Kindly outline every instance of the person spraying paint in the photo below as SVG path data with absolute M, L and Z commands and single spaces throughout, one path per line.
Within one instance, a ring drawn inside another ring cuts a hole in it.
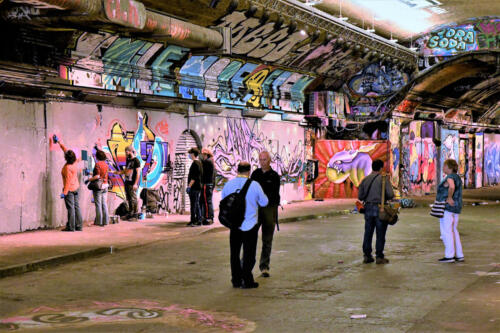
M 52 139 L 54 143 L 59 145 L 64 153 L 64 156 L 66 163 L 63 167 L 61 173 L 63 181 L 63 189 L 60 197 L 64 199 L 68 215 L 68 221 L 66 226 L 62 231 L 82 231 L 82 217 L 79 205 L 79 196 L 78 191 L 79 187 L 78 172 L 78 160 L 73 150 L 68 150 L 55 134 Z

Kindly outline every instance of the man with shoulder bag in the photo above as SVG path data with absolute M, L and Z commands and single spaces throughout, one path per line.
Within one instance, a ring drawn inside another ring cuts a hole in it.
M 244 161 L 239 163 L 238 168 L 238 176 L 226 183 L 222 191 L 222 194 L 219 212 L 219 219 L 222 224 L 230 228 L 230 257 L 232 280 L 232 284 L 234 288 L 257 288 L 259 284 L 255 282 L 252 273 L 256 260 L 256 251 L 258 231 L 259 227 L 257 217 L 259 207 L 267 206 L 268 199 L 258 182 L 249 179 L 251 167 L 249 163 Z M 241 249 L 243 246 L 243 259 L 240 258 Z M 241 196 L 233 194 L 241 192 Z
M 385 238 L 388 224 L 380 219 L 380 211 L 383 206 L 382 199 L 389 200 L 393 198 L 394 194 L 390 183 L 386 176 L 381 174 L 384 164 L 383 160 L 373 160 L 372 167 L 373 172 L 363 179 L 359 187 L 358 195 L 358 199 L 365 202 L 364 209 L 365 227 L 363 243 L 364 263 L 371 263 L 375 261 L 372 255 L 372 244 L 373 234 L 376 229 L 376 264 L 382 264 L 390 263 L 388 259 L 384 257 Z M 382 189 L 385 190 L 382 196 Z

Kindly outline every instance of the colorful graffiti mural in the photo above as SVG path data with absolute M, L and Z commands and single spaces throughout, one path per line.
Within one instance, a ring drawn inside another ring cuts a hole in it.
M 192 100 L 216 102 L 232 105 L 298 112 L 303 112 L 303 104 L 305 100 L 304 89 L 316 78 L 311 75 L 294 72 L 271 66 L 224 57 L 189 55 L 191 50 L 173 45 L 162 46 L 164 44 L 105 35 L 100 38 L 83 34 L 78 43 L 84 44 L 74 52 L 80 59 L 84 50 L 86 58 L 76 60 L 74 66 L 60 66 L 60 76 L 71 81 L 73 85 L 128 92 L 181 98 Z M 99 60 L 88 61 L 91 56 Z
M 500 184 L 500 135 L 492 134 L 484 134 L 484 186 Z
M 131 144 L 137 152 L 137 157 L 141 163 L 141 175 L 138 192 L 143 188 L 155 188 L 159 186 L 169 174 L 168 172 L 171 168 L 169 144 L 153 133 L 148 124 L 148 114 L 137 113 L 137 119 L 138 128 L 134 131 L 128 131 L 124 127 L 118 120 L 113 121 L 110 130 L 110 137 L 107 141 L 107 146 L 98 147 L 106 152 L 109 157 L 107 162 L 111 172 L 122 170 L 126 164 L 125 148 Z M 124 176 L 110 173 L 109 180 L 112 186 L 110 192 L 114 193 L 119 197 L 125 199 L 124 180 Z M 94 147 L 94 156 L 96 151 Z
M 460 173 L 465 188 L 470 188 L 474 187 L 473 180 L 473 136 L 466 134 L 461 134 L 459 149 L 459 175 Z
M 234 11 L 223 16 L 215 22 L 215 27 L 227 27 L 232 29 L 232 54 L 240 55 L 267 62 L 272 62 L 281 66 L 290 67 L 325 76 L 331 76 L 335 73 L 339 77 L 350 77 L 360 70 L 366 62 L 362 59 L 353 60 L 351 56 L 352 50 L 345 50 L 333 39 L 328 42 L 318 39 L 299 30 L 293 29 L 286 25 L 277 26 L 275 22 L 270 21 L 262 23 L 257 17 L 248 17 L 244 11 Z M 338 88 L 343 83 L 333 80 L 328 88 Z
M 439 181 L 445 178 L 445 175 L 443 171 L 443 164 L 446 159 L 452 159 L 458 162 L 459 160 L 459 134 L 457 130 L 452 130 L 441 128 L 441 144 L 440 155 L 439 162 L 440 160 L 439 170 L 439 174 L 440 176 Z
M 405 144 L 404 151 L 408 153 L 409 183 L 408 193 L 419 194 L 431 193 L 435 190 L 436 182 L 436 168 L 437 152 L 436 147 L 433 141 L 434 131 L 434 122 L 414 121 L 410 123 L 408 140 Z
M 475 187 L 478 188 L 482 187 L 483 181 L 483 153 L 484 137 L 483 133 L 476 133 L 475 136 L 474 159 L 475 157 Z
M 400 121 L 397 119 L 391 119 L 389 126 L 389 131 L 390 153 L 390 163 L 391 183 L 394 188 L 399 188 L 399 184 L 400 176 L 399 178 L 400 166 Z
M 345 94 L 331 91 L 320 91 L 316 92 L 311 92 L 309 99 L 309 114 L 314 115 L 320 117 L 330 117 L 338 119 L 345 119 L 345 114 L 350 113 L 349 100 Z
M 385 162 L 388 161 L 388 145 L 387 141 L 358 141 L 336 140 L 318 140 L 315 145 L 315 157 L 319 162 L 319 174 L 314 184 L 314 189 L 315 197 L 320 198 L 356 198 L 358 193 L 358 188 L 363 178 L 372 172 L 371 166 L 373 159 L 380 159 Z
M 303 172 L 303 161 L 305 152 L 305 148 L 302 140 L 298 140 L 296 144 L 292 144 L 289 140 L 285 142 L 271 138 L 263 131 L 259 129 L 257 120 L 249 124 L 246 119 L 235 119 L 227 118 L 223 135 L 217 136 L 209 146 L 213 150 L 215 164 L 217 171 L 217 185 L 221 186 L 228 180 L 234 178 L 237 174 L 237 166 L 240 161 L 248 161 L 252 166 L 252 170 L 259 167 L 258 156 L 261 151 L 266 150 L 270 152 L 271 156 L 271 166 L 281 177 L 281 183 L 293 183 L 298 182 Z
M 422 56 L 421 67 L 428 67 L 434 64 L 458 53 L 484 49 L 492 49 L 499 48 L 500 44 L 500 19 L 496 18 L 483 18 L 470 20 L 458 25 L 451 25 L 443 26 L 420 38 L 415 42 L 419 47 L 419 51 Z M 433 57 L 441 57 L 436 59 Z
M 355 115 L 371 115 L 375 113 L 385 113 L 387 110 L 383 102 L 389 95 L 399 90 L 408 83 L 410 79 L 409 75 L 399 70 L 394 66 L 387 66 L 380 63 L 372 63 L 366 67 L 356 75 L 350 79 L 347 85 L 345 85 L 343 90 L 347 93 L 351 102 L 351 113 Z

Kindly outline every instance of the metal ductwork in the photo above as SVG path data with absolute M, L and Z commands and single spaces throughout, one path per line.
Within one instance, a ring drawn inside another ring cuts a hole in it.
M 168 16 L 147 10 L 146 13 L 146 25 L 142 30 L 145 32 L 150 32 L 167 41 L 183 42 L 183 46 L 191 48 L 200 47 L 200 46 L 213 49 L 221 48 L 224 42 L 222 34 L 218 31 L 210 29 L 179 20 Z
M 220 31 L 196 25 L 149 10 L 140 2 L 133 0 L 38 0 L 34 1 L 30 0 L 13 0 L 12 2 L 27 4 L 43 9 L 69 10 L 76 13 L 85 14 L 85 18 L 97 20 L 104 22 L 116 24 L 143 33 L 150 34 L 153 38 L 166 41 L 171 43 L 190 48 L 199 48 L 218 49 L 224 47 L 224 38 Z

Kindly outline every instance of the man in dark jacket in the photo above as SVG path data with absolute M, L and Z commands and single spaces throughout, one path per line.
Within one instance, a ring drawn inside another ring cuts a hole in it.
M 215 167 L 212 153 L 208 148 L 203 148 L 201 155 L 201 161 L 203 169 L 203 174 L 202 178 L 200 202 L 201 207 L 202 225 L 208 225 L 213 224 L 214 215 L 212 197 L 214 188 L 215 178 Z
M 188 150 L 189 157 L 193 160 L 190 168 L 188 176 L 188 184 L 186 190 L 189 196 L 190 200 L 190 211 L 191 215 L 190 222 L 186 225 L 194 227 L 197 226 L 201 226 L 201 212 L 200 201 L 201 185 L 202 173 L 203 171 L 201 162 L 198 158 L 199 154 L 199 149 L 195 147 Z
M 372 168 L 373 172 L 362 180 L 358 190 L 358 199 L 365 202 L 365 210 L 364 214 L 365 220 L 365 228 L 363 244 L 364 263 L 370 263 L 375 261 L 372 255 L 372 240 L 374 231 L 376 228 L 376 264 L 387 264 L 390 261 L 384 257 L 385 238 L 387 229 L 387 224 L 379 220 L 379 205 L 381 204 L 382 184 L 382 176 L 381 172 L 385 162 L 375 159 L 372 163 Z M 392 199 L 394 195 L 389 179 L 386 176 L 385 197 L 388 200 Z
M 280 203 L 280 196 L 279 192 L 280 188 L 280 177 L 271 167 L 271 158 L 270 153 L 266 151 L 262 151 L 259 155 L 259 161 L 261 168 L 256 169 L 251 175 L 251 179 L 257 181 L 261 186 L 269 201 L 268 206 L 259 208 L 259 222 L 262 226 L 262 248 L 259 267 L 263 277 L 269 277 L 271 251 L 274 231 L 278 218 L 278 207 Z

